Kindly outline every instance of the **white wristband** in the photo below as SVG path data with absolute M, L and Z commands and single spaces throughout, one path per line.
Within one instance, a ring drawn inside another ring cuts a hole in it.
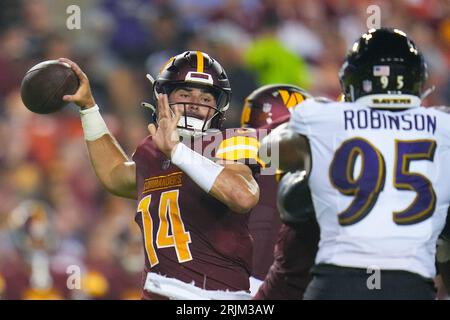
M 100 114 L 98 104 L 92 107 L 84 110 L 80 110 L 81 119 L 85 140 L 89 141 L 93 141 L 99 138 L 105 134 L 109 134 L 109 131 L 107 127 L 105 122 Z
M 191 149 L 180 142 L 175 148 L 172 153 L 172 163 L 177 166 L 182 170 L 198 185 L 206 192 L 209 193 L 217 177 L 224 168 L 224 167 L 210 160 Z

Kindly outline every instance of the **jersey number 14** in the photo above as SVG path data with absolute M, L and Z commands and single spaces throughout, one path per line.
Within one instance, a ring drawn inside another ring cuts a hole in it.
M 183 222 L 181 218 L 179 204 L 178 205 L 179 190 L 172 190 L 161 193 L 158 213 L 160 221 L 156 235 L 156 244 L 157 248 L 163 248 L 174 247 L 179 262 L 182 263 L 192 260 L 192 256 L 189 247 L 191 242 L 190 233 L 185 230 Z M 146 254 L 151 266 L 152 267 L 159 263 L 153 239 L 153 222 L 149 210 L 152 196 L 148 195 L 139 202 L 138 209 L 142 217 L 143 230 L 145 243 Z M 169 224 L 171 229 L 169 232 Z

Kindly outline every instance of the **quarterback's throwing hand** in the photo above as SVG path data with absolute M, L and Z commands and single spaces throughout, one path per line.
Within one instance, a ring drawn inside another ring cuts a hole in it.
M 95 101 L 92 94 L 88 78 L 86 75 L 76 63 L 66 58 L 60 58 L 59 61 L 69 64 L 72 69 L 75 73 L 79 79 L 80 85 L 76 93 L 72 95 L 65 95 L 63 98 L 64 101 L 73 102 L 78 105 L 82 109 L 86 109 L 95 106 Z
M 150 134 L 152 138 L 159 150 L 165 154 L 170 159 L 172 151 L 179 142 L 179 135 L 177 130 L 177 126 L 181 116 L 177 108 L 173 108 L 173 113 L 170 108 L 168 100 L 168 96 L 165 94 L 159 94 L 158 97 L 157 107 L 158 109 L 158 128 L 153 124 L 149 124 L 148 129 Z

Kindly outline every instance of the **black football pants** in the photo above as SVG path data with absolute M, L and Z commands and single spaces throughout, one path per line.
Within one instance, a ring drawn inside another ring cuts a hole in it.
M 388 300 L 431 300 L 435 299 L 435 290 L 433 281 L 417 274 L 405 271 L 389 270 L 381 270 L 379 273 L 379 280 L 378 285 L 374 286 L 373 278 L 369 279 L 373 274 L 368 273 L 366 269 L 342 267 L 333 265 L 319 264 L 312 268 L 313 279 L 307 287 L 304 297 L 305 300 L 367 300 L 371 299 Z

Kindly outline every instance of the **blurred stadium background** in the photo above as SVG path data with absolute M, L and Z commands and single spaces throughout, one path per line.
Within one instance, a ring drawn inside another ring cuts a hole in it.
M 140 234 L 134 222 L 135 203 L 110 196 L 100 187 L 90 166 L 76 109 L 73 105 L 62 112 L 47 116 L 34 115 L 23 107 L 20 97 L 20 82 L 26 71 L 39 61 L 67 57 L 79 63 L 90 79 L 96 99 L 110 128 L 129 154 L 147 133 L 146 126 L 150 118 L 148 112 L 140 109 L 140 102 L 151 97 L 145 73 L 157 74 L 160 66 L 171 56 L 185 50 L 204 50 L 219 60 L 229 75 L 233 92 L 232 106 L 228 112 L 226 127 L 238 126 L 244 98 L 254 89 L 263 84 L 278 82 L 298 84 L 314 94 L 336 99 L 340 92 L 337 74 L 347 47 L 366 29 L 367 7 L 372 4 L 380 5 L 382 26 L 395 26 L 409 33 L 423 51 L 429 66 L 430 82 L 437 89 L 425 102 L 429 105 L 450 105 L 450 2 L 446 0 L 405 0 L 383 1 L 339 0 L 118 0 L 21 0 L 0 0 L 0 298 L 5 299 L 123 299 L 140 297 L 140 274 L 143 262 Z M 80 266 L 82 273 L 82 290 L 68 290 L 66 268 L 71 265 Z M 74 4 L 81 8 L 81 30 L 71 30 L 66 27 L 67 7 Z

